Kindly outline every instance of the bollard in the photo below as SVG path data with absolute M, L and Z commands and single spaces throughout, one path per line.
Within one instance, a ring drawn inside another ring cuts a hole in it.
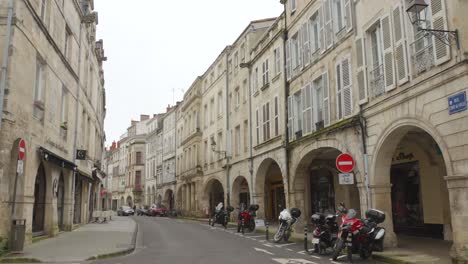
M 307 224 L 304 228 L 304 249 L 307 253 L 308 251 L 308 236 L 307 238 L 308 231 Z
M 245 221 L 243 217 L 242 216 L 241 223 L 241 227 L 242 233 L 244 236 L 244 233 Z
M 269 239 L 269 223 L 267 222 L 265 222 L 266 232 L 266 241 L 270 240 Z

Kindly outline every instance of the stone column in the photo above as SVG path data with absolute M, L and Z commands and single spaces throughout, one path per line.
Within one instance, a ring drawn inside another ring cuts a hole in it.
M 265 219 L 266 211 L 264 200 L 264 193 L 252 193 L 252 197 L 255 202 L 255 203 L 259 205 L 259 209 L 257 212 L 257 218 L 261 219 Z
M 196 198 L 196 194 L 195 183 L 193 183 L 192 182 L 191 187 L 192 185 L 191 190 L 192 195 L 191 200 L 191 208 L 194 213 L 196 213 L 197 208 L 196 207 L 196 201 L 195 203 Z
M 181 189 L 182 194 L 181 196 L 182 200 L 180 202 L 182 211 L 185 211 L 186 210 L 185 203 L 186 190 L 186 186 L 184 184 Z
M 449 193 L 449 197 L 453 238 L 453 245 L 450 254 L 455 263 L 468 263 L 468 230 L 466 221 L 468 220 L 468 175 L 460 175 L 456 176 L 447 176 L 443 178 L 447 181 L 447 186 Z
M 386 184 L 384 185 L 371 185 L 369 189 L 371 194 L 371 204 L 373 208 L 383 211 L 386 215 L 385 223 L 380 224 L 385 228 L 386 232 L 385 237 L 384 246 L 389 247 L 393 247 L 397 246 L 397 238 L 394 232 L 393 227 L 392 211 L 391 192 L 391 184 Z
M 191 200 L 192 196 L 191 191 L 191 184 L 190 182 L 187 186 L 187 207 L 190 215 L 192 209 L 191 206 Z

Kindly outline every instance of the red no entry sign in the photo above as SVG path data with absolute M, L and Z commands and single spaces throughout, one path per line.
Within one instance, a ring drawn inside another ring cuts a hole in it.
M 25 142 L 22 138 L 19 143 L 18 150 L 18 160 L 19 160 L 23 161 L 25 156 L 26 147 Z
M 353 171 L 355 164 L 354 160 L 352 156 L 346 153 L 343 153 L 338 156 L 336 160 L 336 166 L 339 171 L 343 173 L 347 173 Z

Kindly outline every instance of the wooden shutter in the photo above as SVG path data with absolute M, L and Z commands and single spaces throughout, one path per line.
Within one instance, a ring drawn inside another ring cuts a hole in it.
M 293 96 L 288 96 L 288 131 L 289 141 L 292 141 L 294 137 L 293 133 L 294 129 L 294 123 L 293 104 Z
M 430 0 L 430 9 L 432 17 L 432 28 L 436 30 L 447 30 L 447 24 L 445 4 L 445 0 Z M 445 44 L 436 37 L 434 35 L 433 37 L 434 57 L 436 66 L 446 62 L 450 59 L 450 46 Z
M 297 64 L 298 71 L 295 73 L 298 74 L 299 72 L 299 70 L 303 68 L 303 59 L 302 61 L 303 53 L 303 32 L 302 27 L 301 27 L 298 32 L 297 45 L 298 50 L 297 54 L 298 58 L 297 57 L 298 65 Z
M 352 100 L 352 79 L 351 77 L 352 73 L 350 57 L 347 57 L 342 61 L 341 66 L 342 82 L 343 104 L 343 116 L 346 117 L 350 116 L 352 113 L 352 107 L 353 109 Z
M 318 15 L 319 23 L 319 36 L 320 46 L 321 52 L 324 52 L 326 50 L 325 45 L 325 39 L 324 24 L 325 26 L 324 19 L 324 6 L 325 4 L 322 0 L 322 5 L 320 9 L 319 10 L 319 17 Z
M 302 130 L 304 135 L 310 134 L 312 131 L 312 119 L 311 98 L 311 86 L 312 85 L 308 84 L 306 86 L 301 89 L 301 95 L 302 107 L 303 113 L 302 111 L 303 117 L 303 128 Z
M 322 2 L 323 28 L 323 36 L 322 34 L 324 41 L 323 50 L 326 50 L 332 46 L 333 42 L 333 38 L 334 32 L 332 20 L 331 1 L 333 0 L 323 0 Z
M 338 120 L 341 120 L 343 117 L 343 95 L 342 90 L 343 92 L 342 81 L 342 75 L 341 62 L 337 62 L 335 66 L 335 72 L 336 98 L 336 102 L 337 110 L 336 115 Z
M 401 85 L 405 83 L 409 80 L 408 73 L 407 57 L 406 40 L 405 36 L 404 15 L 401 5 L 397 5 L 393 10 L 392 14 L 393 16 L 394 41 L 395 49 L 394 51 L 395 53 L 396 77 L 398 85 Z
M 367 102 L 368 99 L 367 80 L 366 63 L 364 51 L 365 50 L 364 43 L 365 43 L 363 38 L 358 38 L 356 41 L 356 52 L 357 58 L 356 56 L 357 64 L 357 80 L 358 90 L 359 100 L 359 104 L 363 104 Z
M 323 89 L 323 113 L 324 125 L 327 126 L 330 124 L 330 110 L 329 91 L 329 87 L 328 72 L 324 72 L 322 75 Z
M 352 30 L 353 28 L 353 15 L 352 17 L 353 12 L 352 1 L 350 0 L 344 0 L 344 10 L 345 18 L 346 28 L 348 32 Z
M 390 18 L 387 14 L 387 16 L 382 17 L 381 22 L 383 49 L 384 54 L 383 58 L 384 62 L 384 76 L 385 90 L 388 91 L 393 90 L 395 87 L 394 63 L 393 52 L 392 32 L 391 29 Z
M 286 70 L 285 68 L 286 72 L 287 80 L 290 80 L 291 78 L 291 41 L 289 38 L 286 43 Z
M 303 63 L 304 67 L 310 64 L 310 52 L 311 48 L 310 44 L 309 25 L 309 21 L 305 22 L 302 27 L 303 33 Z

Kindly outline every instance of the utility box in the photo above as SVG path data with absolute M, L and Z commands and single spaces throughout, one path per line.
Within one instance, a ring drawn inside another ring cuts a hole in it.
M 11 231 L 9 243 L 9 251 L 14 252 L 22 252 L 23 250 L 24 243 L 25 237 L 26 219 L 14 219 L 13 221 L 12 219 Z

